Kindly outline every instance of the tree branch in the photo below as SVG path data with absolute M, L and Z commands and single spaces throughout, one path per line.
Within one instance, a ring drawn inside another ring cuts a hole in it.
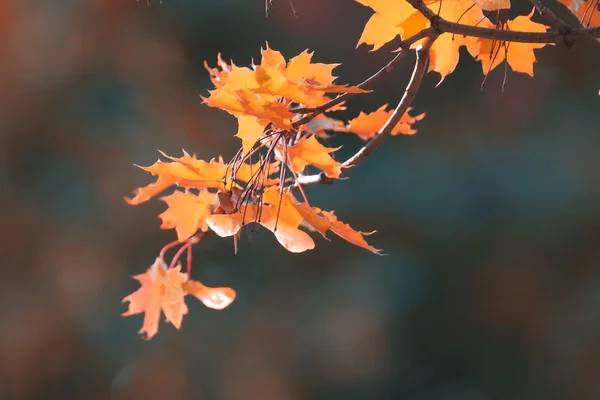
M 412 44 L 423 38 L 433 36 L 436 30 L 430 27 L 419 32 L 419 33 L 400 43 L 401 51 L 385 66 L 373 75 L 358 85 L 356 87 L 363 89 L 368 89 L 387 75 L 406 58 L 409 49 Z M 292 109 L 289 111 L 297 112 L 301 114 L 309 114 L 292 123 L 292 127 L 296 129 L 309 122 L 317 116 L 325 112 L 336 105 L 353 97 L 360 93 L 343 93 L 326 103 L 317 107 L 309 108 L 302 108 Z
M 435 27 L 438 34 L 447 33 L 451 33 L 480 38 L 485 39 L 490 39 L 507 42 L 536 43 L 558 43 L 562 42 L 571 43 L 578 41 L 600 37 L 600 27 L 582 28 L 572 29 L 565 32 L 529 32 L 502 30 L 491 28 L 484 28 L 447 21 L 439 16 L 425 5 L 422 0 L 405 0 L 410 4 L 428 19 L 430 20 L 432 26 Z
M 342 173 L 353 168 L 363 161 L 379 147 L 390 134 L 410 106 L 416 95 L 426 72 L 429 58 L 429 49 L 437 37 L 435 35 L 416 49 L 416 60 L 414 70 L 403 96 L 392 114 L 385 124 L 372 139 L 355 154 L 342 163 Z M 336 179 L 328 177 L 322 172 L 318 174 L 299 177 L 291 188 L 293 190 L 303 187 L 319 184 L 331 184 Z
M 577 41 L 600 38 L 600 27 L 582 28 L 573 29 L 558 17 L 539 0 L 529 0 L 532 4 L 556 31 L 542 32 L 528 32 L 504 30 L 492 28 L 485 28 L 448 21 L 442 18 L 426 6 L 422 0 L 405 0 L 430 21 L 431 26 L 403 41 L 400 46 L 402 50 L 391 62 L 362 83 L 357 86 L 362 89 L 367 89 L 386 75 L 405 58 L 406 53 L 412 44 L 426 37 L 431 38 L 417 49 L 417 59 L 411 80 L 401 100 L 389 120 L 372 139 L 355 154 L 342 164 L 342 173 L 354 167 L 365 159 L 382 144 L 411 104 L 416 94 L 426 70 L 431 45 L 440 34 L 449 33 L 508 42 L 535 43 L 558 43 L 562 42 L 568 46 Z M 293 127 L 297 129 L 328 109 L 356 95 L 356 93 L 345 93 L 320 106 L 312 108 L 300 108 L 292 110 L 306 115 L 293 123 Z M 322 184 L 330 184 L 337 180 L 322 173 L 312 175 L 300 176 L 290 188 L 295 191 L 300 187 Z
M 541 0 L 529 0 L 536 9 L 542 18 L 544 18 L 548 23 L 551 26 L 559 31 L 563 31 L 563 33 L 566 33 L 566 30 L 570 30 L 572 28 L 561 19 L 551 10 L 542 3 Z

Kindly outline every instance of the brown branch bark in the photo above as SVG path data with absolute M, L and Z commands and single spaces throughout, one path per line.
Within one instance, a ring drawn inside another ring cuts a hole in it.
M 342 173 L 343 173 L 361 163 L 379 147 L 390 134 L 412 103 L 417 93 L 427 69 L 429 57 L 429 50 L 436 37 L 436 35 L 417 48 L 416 53 L 416 60 L 414 70 L 403 96 L 392 114 L 385 124 L 372 139 L 355 154 L 342 163 Z M 291 188 L 293 190 L 303 187 L 319 184 L 331 184 L 336 179 L 328 177 L 323 173 L 299 177 Z
M 551 10 L 542 3 L 541 0 L 529 0 L 536 9 L 542 18 L 543 18 L 547 21 L 549 25 L 556 29 L 564 33 L 572 28 L 561 19 Z

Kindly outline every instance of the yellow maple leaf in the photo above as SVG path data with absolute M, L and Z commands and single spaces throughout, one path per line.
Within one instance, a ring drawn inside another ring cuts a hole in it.
M 248 68 L 225 63 L 219 56 L 218 60 L 219 68 L 206 67 L 217 89 L 209 91 L 209 97 L 202 99 L 207 105 L 220 108 L 239 118 L 241 115 L 257 117 L 264 128 L 270 121 L 278 128 L 291 129 L 291 120 L 295 115 L 286 108 L 291 102 L 310 107 L 318 106 L 330 100 L 325 93 L 349 92 L 367 92 L 356 87 L 332 84 L 335 78 L 331 71 L 340 64 L 312 63 L 313 53 L 305 51 L 287 62 L 281 53 L 270 48 L 267 43 L 266 49 L 261 49 L 262 58 L 261 63 Z M 244 143 L 246 150 L 250 144 Z
M 357 117 L 349 121 L 347 125 L 341 127 L 337 126 L 333 127 L 334 131 L 354 133 L 364 140 L 368 140 L 375 136 L 375 135 L 389 119 L 394 110 L 387 110 L 388 105 L 384 104 L 374 112 L 368 113 L 361 112 Z M 396 135 L 400 134 L 411 135 L 417 133 L 417 129 L 412 128 L 412 124 L 424 119 L 425 113 L 412 117 L 409 113 L 413 108 L 409 108 L 392 130 L 390 135 Z
M 399 35 L 404 39 L 412 36 L 428 26 L 430 22 L 413 7 L 404 0 L 354 0 L 359 3 L 372 9 L 374 13 L 368 21 L 358 42 L 357 46 L 363 43 L 368 44 L 373 46 L 373 51 L 377 50 L 387 43 L 391 41 Z
M 531 76 L 535 75 L 534 74 L 533 66 L 536 60 L 534 50 L 541 48 L 547 45 L 546 43 L 522 43 L 516 42 L 508 43 L 500 42 L 488 39 L 482 39 L 480 49 L 477 60 L 481 61 L 484 74 L 488 73 L 499 65 L 505 60 L 513 71 L 525 73 Z M 513 20 L 506 21 L 506 30 L 533 32 L 546 32 L 549 27 L 545 25 L 531 21 L 535 8 L 527 15 L 518 17 Z M 489 20 L 484 22 L 484 27 L 495 27 Z
M 217 195 L 205 189 L 201 189 L 198 195 L 188 192 L 176 191 L 170 195 L 160 198 L 167 203 L 168 209 L 158 216 L 162 221 L 161 229 L 171 229 L 175 227 L 179 242 L 184 242 L 192 236 L 199 230 L 203 232 L 209 231 L 206 222 L 206 218 L 211 215 L 217 204 Z
M 325 172 L 328 177 L 336 178 L 340 176 L 342 164 L 334 160 L 330 154 L 340 148 L 328 148 L 321 144 L 314 136 L 302 139 L 292 146 L 286 146 L 279 144 L 276 149 L 276 154 L 278 159 L 283 162 L 287 162 L 296 173 L 302 172 L 309 164 Z
M 564 5 L 578 18 L 582 25 L 587 27 L 592 26 L 600 26 L 600 11 L 597 0 L 557 0 Z
M 181 326 L 183 317 L 188 311 L 184 298 L 185 294 L 182 285 L 187 279 L 187 275 L 180 272 L 180 266 L 168 270 L 163 258 L 157 257 L 152 266 L 143 274 L 135 275 L 134 278 L 140 282 L 141 287 L 136 291 L 123 299 L 123 303 L 129 301 L 129 308 L 122 316 L 128 316 L 140 313 L 145 313 L 143 324 L 139 333 L 145 335 L 145 339 L 149 340 L 157 333 L 161 311 L 165 314 L 166 320 L 174 325 L 178 330 Z

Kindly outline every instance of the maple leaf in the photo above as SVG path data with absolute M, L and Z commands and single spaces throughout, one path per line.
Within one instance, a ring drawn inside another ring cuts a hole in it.
M 244 155 L 248 154 L 253 147 L 263 134 L 264 130 L 268 123 L 268 121 L 258 119 L 258 118 L 252 115 L 240 115 L 237 117 L 238 121 L 238 131 L 236 136 L 242 140 L 242 154 Z
M 430 22 L 417 10 L 404 0 L 356 0 L 357 2 L 373 9 L 375 13 L 367 23 L 358 44 L 365 43 L 373 46 L 373 51 L 379 49 L 386 43 L 392 40 L 399 34 L 405 40 L 430 26 Z M 429 70 L 438 72 L 441 76 L 438 86 L 447 75 L 454 71 L 459 61 L 459 50 L 461 46 L 466 46 L 472 54 L 476 54 L 479 46 L 478 39 L 473 37 L 444 33 L 431 45 L 430 54 Z M 445 0 L 437 1 L 425 0 L 427 7 L 446 20 L 452 22 L 458 22 L 469 25 L 478 25 L 483 18 L 482 9 L 471 0 Z M 418 46 L 423 41 L 417 41 L 412 47 Z
M 182 285 L 187 279 L 187 275 L 180 272 L 180 265 L 172 269 L 168 269 L 162 257 L 157 257 L 153 265 L 144 273 L 133 277 L 140 282 L 141 286 L 138 290 L 123 299 L 123 303 L 129 301 L 129 308 L 122 316 L 128 316 L 141 313 L 145 313 L 143 325 L 139 333 L 145 335 L 145 339 L 149 340 L 157 333 L 161 311 L 165 314 L 166 320 L 171 323 L 178 329 L 180 329 L 183 317 L 188 311 L 184 298 L 185 294 Z
M 183 150 L 184 156 L 177 158 L 171 157 L 161 152 L 162 155 L 172 161 L 168 162 L 159 160 L 149 167 L 138 167 L 158 177 L 156 182 L 141 188 L 134 189 L 134 198 L 125 198 L 126 202 L 132 205 L 138 205 L 150 199 L 175 184 L 182 187 L 200 189 L 211 188 L 224 191 L 229 187 L 237 187 L 234 181 L 248 182 L 254 179 L 259 164 L 242 163 L 232 169 L 220 159 L 213 159 L 208 162 L 189 154 Z M 278 171 L 278 162 L 267 164 L 266 169 L 270 175 Z M 266 179 L 265 184 L 275 184 L 275 179 Z
M 329 154 L 340 148 L 328 148 L 321 144 L 314 136 L 299 140 L 295 145 L 287 146 L 281 144 L 277 146 L 276 153 L 278 160 L 285 162 L 297 173 L 303 171 L 309 164 L 322 170 L 329 177 L 336 178 L 340 176 L 342 164 L 334 160 Z
M 162 192 L 176 183 L 176 178 L 170 176 L 162 175 L 158 177 L 156 182 L 143 187 L 138 188 L 134 190 L 134 198 L 129 198 L 125 197 L 124 199 L 128 204 L 133 205 L 138 205 L 149 200 Z
M 399 35 L 404 39 L 414 35 L 427 27 L 429 23 L 427 19 L 404 0 L 354 0 L 359 3 L 370 8 L 375 12 L 368 21 L 358 42 L 357 47 L 362 43 L 373 45 L 372 51 L 377 50 L 387 43 L 391 41 Z
M 181 265 L 169 269 L 162 257 L 157 257 L 152 266 L 143 274 L 136 275 L 132 277 L 140 282 L 141 287 L 133 293 L 124 298 L 122 302 L 129 302 L 128 310 L 121 316 L 128 316 L 145 313 L 142 327 L 139 332 L 145 340 L 150 340 L 158 331 L 161 310 L 167 321 L 174 325 L 176 329 L 180 329 L 184 315 L 188 314 L 188 308 L 185 302 L 185 296 L 189 294 L 195 296 L 207 307 L 218 310 L 222 310 L 231 304 L 236 299 L 236 294 L 233 289 L 226 287 L 208 287 L 197 281 L 189 279 L 187 274 L 181 273 Z
M 533 65 L 536 60 L 534 50 L 544 47 L 548 43 L 501 43 L 488 39 L 482 39 L 480 51 L 478 55 L 477 60 L 481 61 L 484 74 L 494 69 L 504 61 L 506 61 L 513 71 L 525 73 L 531 76 L 534 76 Z M 515 18 L 506 22 L 506 30 L 534 32 L 546 32 L 549 27 L 545 25 L 531 21 L 535 8 L 528 15 Z M 488 19 L 483 25 L 485 27 L 495 27 Z
M 376 134 L 389 119 L 393 113 L 393 110 L 385 110 L 389 106 L 385 104 L 374 112 L 368 113 L 361 112 L 357 117 L 349 121 L 347 125 L 342 127 L 335 126 L 331 129 L 341 132 L 350 132 L 356 134 L 364 140 L 368 140 L 375 136 Z M 409 108 L 392 130 L 391 135 L 405 134 L 410 135 L 417 133 L 417 130 L 412 128 L 412 124 L 424 119 L 425 113 L 412 117 L 409 113 L 413 108 Z
M 331 224 L 330 230 L 340 237 L 349 242 L 357 246 L 361 247 L 370 251 L 376 254 L 381 255 L 382 250 L 374 248 L 367 243 L 363 237 L 363 235 L 370 235 L 376 232 L 376 231 L 366 233 L 364 232 L 357 231 L 350 227 L 350 225 L 344 223 L 338 220 L 333 211 L 322 211 L 322 214 L 326 216 L 330 220 Z
M 567 7 L 579 20 L 583 26 L 596 26 L 600 25 L 600 9 L 598 9 L 598 4 L 597 0 L 557 0 L 561 3 Z
M 313 53 L 305 51 L 287 62 L 281 53 L 270 48 L 267 43 L 266 49 L 261 49 L 262 60 L 260 64 L 248 68 L 225 63 L 218 55 L 218 68 L 211 68 L 205 64 L 215 88 L 209 92 L 209 98 L 202 97 L 205 104 L 223 109 L 238 118 L 239 124 L 248 129 L 250 133 L 244 133 L 244 129 L 239 129 L 238 134 L 243 140 L 244 154 L 259 139 L 257 122 L 264 128 L 271 122 L 276 128 L 291 129 L 292 125 L 291 119 L 296 115 L 287 109 L 291 102 L 310 107 L 318 106 L 330 100 L 325 93 L 350 92 L 358 93 L 367 91 L 356 87 L 332 84 L 336 77 L 332 76 L 332 70 L 340 64 L 312 63 Z M 255 116 L 259 121 L 240 120 L 241 116 Z M 254 126 L 244 126 L 251 123 Z
M 162 220 L 161 229 L 171 229 L 175 227 L 179 242 L 183 242 L 192 236 L 199 230 L 203 232 L 209 231 L 206 222 L 206 217 L 211 215 L 217 203 L 217 195 L 205 189 L 201 189 L 198 195 L 188 192 L 176 191 L 170 195 L 160 198 L 167 203 L 168 209 L 159 215 Z
M 375 233 L 375 231 L 367 233 L 360 232 L 353 229 L 349 225 L 339 221 L 333 211 L 324 211 L 315 207 L 311 207 L 305 202 L 295 204 L 296 209 L 304 219 L 304 222 L 308 224 L 312 229 L 319 232 L 325 237 L 326 231 L 331 231 L 345 240 L 357 246 L 361 247 L 377 254 L 381 254 L 381 250 L 369 245 L 364 239 L 362 235 L 369 235 Z
M 311 120 L 306 124 L 303 127 L 304 130 L 312 132 L 315 136 L 320 138 L 327 139 L 331 137 L 325 132 L 329 130 L 334 131 L 345 131 L 345 124 L 343 121 L 332 118 L 324 114 L 320 114 Z
M 310 230 L 319 232 L 322 236 L 326 238 L 326 233 L 331 227 L 331 222 L 328 218 L 324 216 L 319 208 L 315 208 L 311 207 L 308 203 L 304 202 L 302 203 L 298 203 L 294 205 L 299 214 L 302 216 L 304 222 Z

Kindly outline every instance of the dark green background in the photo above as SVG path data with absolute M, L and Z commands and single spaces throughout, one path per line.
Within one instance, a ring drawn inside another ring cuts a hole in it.
M 217 52 L 243 66 L 258 60 L 265 41 L 289 58 L 308 48 L 315 51 L 314 61 L 340 63 L 339 82 L 356 84 L 389 61 L 391 46 L 370 54 L 365 46 L 354 49 L 371 11 L 350 0 L 294 0 L 299 17 L 294 19 L 286 0 L 275 0 L 270 16 L 265 18 L 263 0 L 166 0 L 162 5 L 124 0 L 38 2 L 14 0 L 0 5 L 0 175 L 1 189 L 0 397 L 8 399 L 409 399 L 413 400 L 482 399 L 600 399 L 600 213 L 599 44 L 591 42 L 539 50 L 535 79 L 508 71 L 506 91 L 502 92 L 503 67 L 492 73 L 481 91 L 482 69 L 464 51 L 458 70 L 437 87 L 438 75 L 428 74 L 414 104 L 415 112 L 427 112 L 416 136 L 392 138 L 343 182 L 307 190 L 312 204 L 330 210 L 357 229 L 379 231 L 369 242 L 390 255 L 381 258 L 332 236 L 332 243 L 316 237 L 317 249 L 297 256 L 284 251 L 269 232 L 257 231 L 235 257 L 230 239 L 208 238 L 195 247 L 194 277 L 214 286 L 234 286 L 239 296 L 225 312 L 210 311 L 192 298 L 181 331 L 162 323 L 157 337 L 146 343 L 137 335 L 142 317 L 119 317 L 127 309 L 119 301 L 138 286 L 130 276 L 145 271 L 163 245 L 176 238 L 173 231 L 160 231 L 157 216 L 166 206 L 158 200 L 133 208 L 122 201 L 134 188 L 151 182 L 151 177 L 132 164 L 149 165 L 158 157 L 157 149 L 179 156 L 182 147 L 206 159 L 222 153 L 227 160 L 237 149 L 236 120 L 224 112 L 201 105 L 200 98 L 210 87 L 203 60 L 215 65 Z M 350 101 L 347 118 L 399 100 L 413 65 L 407 62 L 370 94 Z M 341 160 L 363 145 L 360 140 L 344 135 L 331 143 L 344 146 L 338 156 Z M 560 14 L 574 21 L 557 5 Z

